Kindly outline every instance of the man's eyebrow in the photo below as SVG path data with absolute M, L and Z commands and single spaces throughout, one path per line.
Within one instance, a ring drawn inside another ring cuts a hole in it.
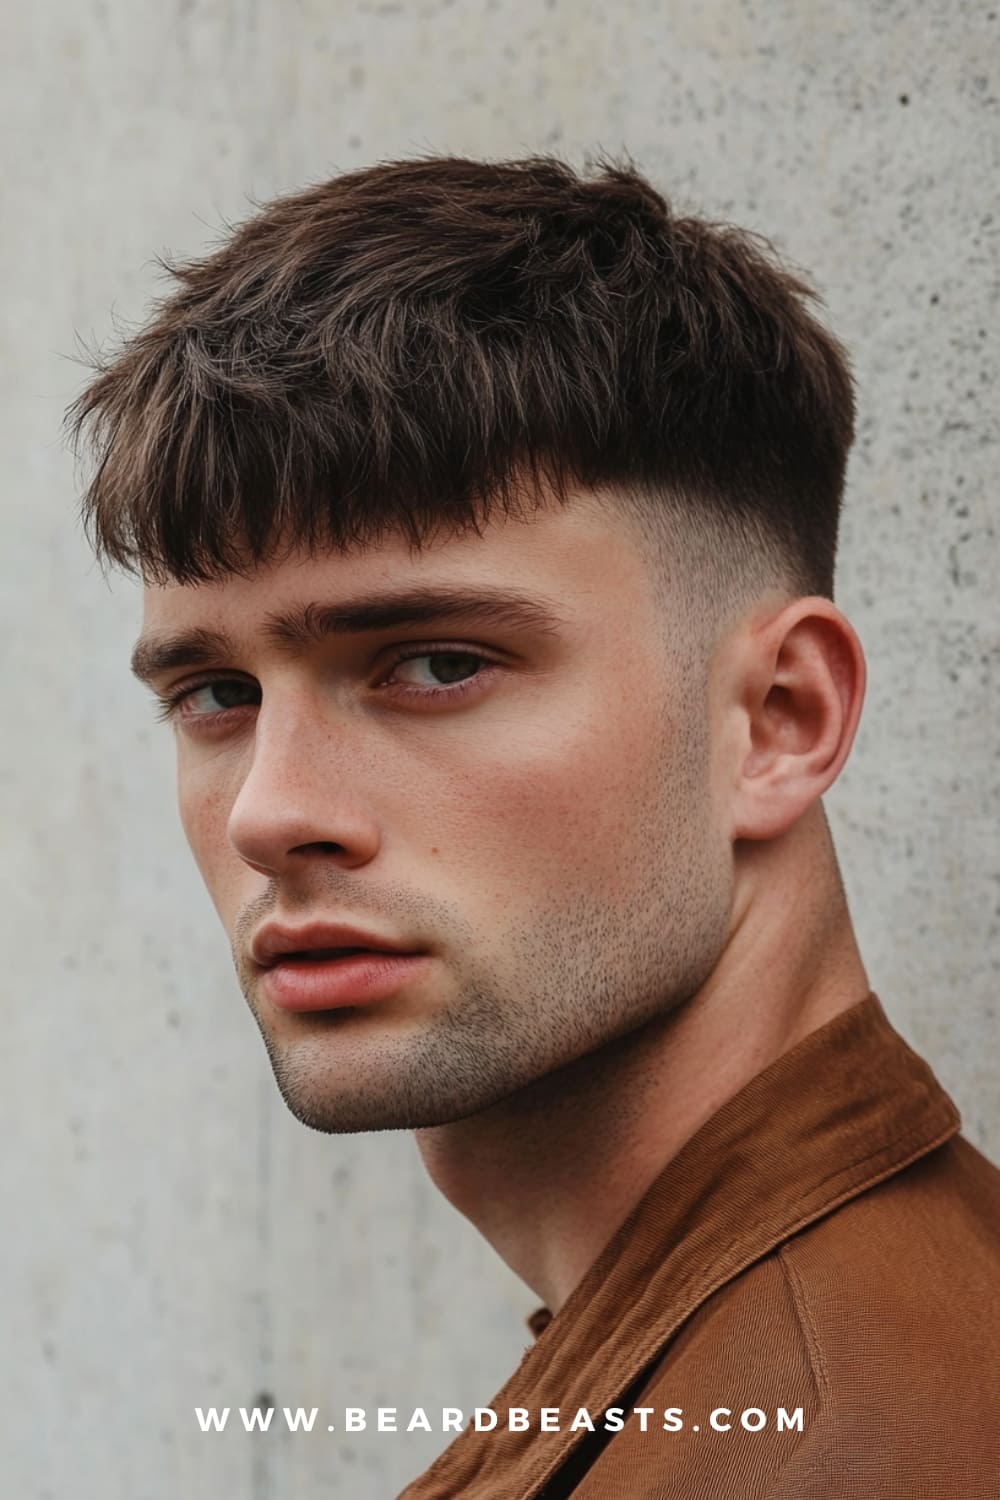
M 462 589 L 426 586 L 401 593 L 389 593 L 331 604 L 314 602 L 290 611 L 268 615 L 262 628 L 266 638 L 278 646 L 297 647 L 317 643 L 331 635 L 369 632 L 457 619 L 491 627 L 518 629 L 553 635 L 563 622 L 553 606 L 521 592 L 489 587 Z M 207 628 L 197 628 L 169 635 L 140 637 L 132 651 L 131 670 L 138 680 L 147 682 L 157 674 L 174 668 L 205 666 L 238 654 L 233 640 L 223 632 Z

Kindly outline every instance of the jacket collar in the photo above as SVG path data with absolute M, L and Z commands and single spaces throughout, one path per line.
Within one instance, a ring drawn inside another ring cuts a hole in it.
M 536 1417 L 541 1406 L 559 1406 L 564 1415 L 585 1406 L 592 1414 L 613 1405 L 706 1298 L 792 1235 L 943 1143 L 960 1129 L 960 1115 L 927 1066 L 894 1030 L 873 992 L 793 1047 L 753 1079 L 703 1125 L 657 1177 L 546 1327 L 542 1308 L 528 1322 L 540 1334 L 490 1405 L 501 1419 L 493 1432 L 464 1431 L 404 1494 L 407 1500 L 531 1500 L 581 1437 L 561 1419 L 561 1431 L 540 1437 Z M 531 1409 L 533 1422 L 525 1433 L 505 1430 L 506 1410 L 514 1405 Z

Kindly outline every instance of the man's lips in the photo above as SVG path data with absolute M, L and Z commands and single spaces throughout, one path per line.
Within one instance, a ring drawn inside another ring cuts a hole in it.
M 302 956 L 288 956 L 262 972 L 261 985 L 264 994 L 276 1006 L 287 1011 L 315 1011 L 365 1005 L 390 997 L 425 970 L 432 961 L 431 954 L 396 954 L 368 951 L 339 957 L 310 959 Z
M 313 923 L 298 927 L 269 922 L 257 933 L 251 945 L 252 956 L 262 972 L 261 985 L 266 997 L 279 1008 L 295 1011 L 321 1010 L 366 1004 L 390 996 L 427 967 L 431 954 L 345 924 Z
M 343 950 L 359 949 L 383 953 L 413 953 L 418 949 L 411 943 L 374 933 L 348 923 L 316 921 L 296 926 L 272 921 L 264 924 L 256 933 L 251 943 L 251 954 L 257 964 L 266 968 L 291 955 L 307 958 L 338 953 Z

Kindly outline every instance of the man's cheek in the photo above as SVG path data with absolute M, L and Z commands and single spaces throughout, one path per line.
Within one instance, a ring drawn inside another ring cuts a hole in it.
M 181 824 L 196 864 L 209 891 L 218 907 L 227 873 L 231 884 L 233 870 L 238 858 L 228 839 L 229 801 L 219 789 L 212 790 L 181 778 L 178 788 L 178 806 Z
M 650 740 L 626 748 L 597 729 L 577 736 L 571 747 L 562 743 L 558 754 L 545 755 L 534 745 L 531 754 L 501 758 L 465 774 L 452 772 L 437 831 L 450 834 L 459 855 L 470 854 L 477 865 L 495 867 L 510 864 L 519 870 L 553 868 L 561 886 L 598 865 L 617 862 L 623 842 L 635 838 L 635 819 L 647 822 L 653 811 L 642 789 L 651 783 L 650 761 L 655 758 Z

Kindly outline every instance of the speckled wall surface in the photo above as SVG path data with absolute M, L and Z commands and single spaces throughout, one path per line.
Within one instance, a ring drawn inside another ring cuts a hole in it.
M 250 1405 L 266 1390 L 280 1405 L 485 1404 L 529 1341 L 521 1319 L 536 1301 L 428 1185 L 409 1137 L 323 1138 L 286 1114 L 231 973 L 229 953 L 175 824 L 170 741 L 125 670 L 138 612 L 133 587 L 101 582 L 74 524 L 73 473 L 59 440 L 60 412 L 83 378 L 70 359 L 75 335 L 107 337 L 114 315 L 137 320 L 156 285 L 155 252 L 195 253 L 248 202 L 383 157 L 435 150 L 497 156 L 623 148 L 680 203 L 762 230 L 816 279 L 856 362 L 862 416 L 844 525 L 838 600 L 859 631 L 871 668 L 866 712 L 849 766 L 826 800 L 869 973 L 894 1021 L 931 1060 L 963 1109 L 970 1138 L 1000 1156 L 997 993 L 998 921 L 997 307 L 998 12 L 966 0 L 650 3 L 341 4 L 52 0 L 11 9 L 5 23 L 3 256 L 4 605 L 5 985 L 3 1116 L 3 1492 L 21 1500 L 387 1498 L 446 1442 L 441 1436 L 200 1435 L 193 1405 Z

